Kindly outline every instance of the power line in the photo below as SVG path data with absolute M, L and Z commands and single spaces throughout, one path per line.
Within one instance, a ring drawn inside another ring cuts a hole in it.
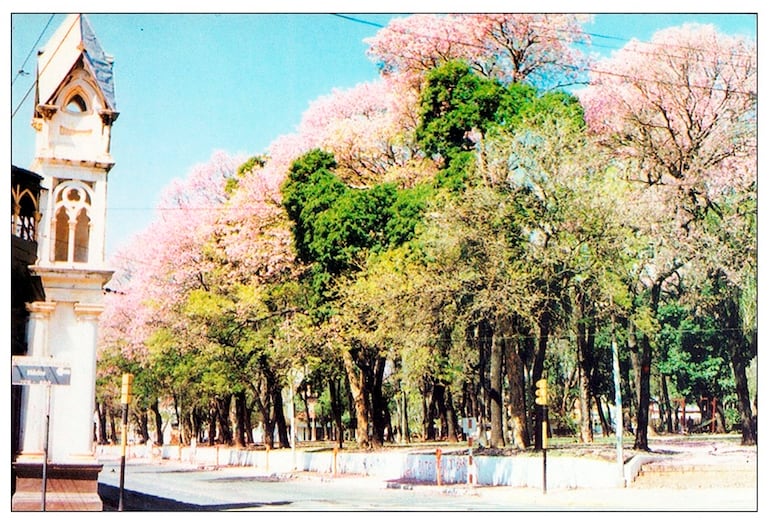
M 49 60 L 45 63 L 38 73 L 38 78 L 45 71 L 59 50 L 71 31 L 79 21 L 79 17 L 76 17 L 73 21 L 72 25 L 69 27 L 65 35 L 59 43 L 55 50 L 51 54 Z M 12 114 L 11 119 L 13 119 L 29 95 L 36 86 L 38 81 L 37 76 L 34 81 L 21 100 Z
M 384 28 L 387 27 L 377 22 L 373 22 L 346 15 L 336 13 L 332 13 L 332 15 L 340 18 L 358 23 L 372 26 L 380 28 Z
M 21 75 L 28 75 L 29 73 L 25 72 L 24 69 L 28 61 L 32 54 L 36 51 L 37 47 L 55 16 L 55 14 L 51 14 L 48 21 L 35 42 L 21 65 L 12 81 L 12 86 Z

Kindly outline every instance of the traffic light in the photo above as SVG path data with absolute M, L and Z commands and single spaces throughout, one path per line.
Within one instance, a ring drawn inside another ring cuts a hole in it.
M 121 404 L 127 405 L 131 403 L 131 399 L 133 394 L 132 389 L 132 385 L 134 376 L 129 373 L 124 373 L 122 379 L 121 400 Z
M 547 406 L 548 402 L 547 389 L 547 380 L 544 378 L 538 380 L 535 384 L 536 388 L 535 393 L 535 403 L 543 406 Z

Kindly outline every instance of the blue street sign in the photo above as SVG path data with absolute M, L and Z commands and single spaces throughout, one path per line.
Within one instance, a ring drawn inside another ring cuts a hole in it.
M 12 356 L 12 385 L 19 385 L 47 384 L 56 385 L 70 385 L 71 368 L 66 364 L 51 358 L 44 358 L 25 356 Z

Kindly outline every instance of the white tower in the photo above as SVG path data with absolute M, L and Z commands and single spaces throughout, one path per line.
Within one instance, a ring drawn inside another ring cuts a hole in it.
M 35 500 L 26 493 L 30 468 L 41 467 L 46 437 L 43 417 L 50 408 L 48 447 L 49 480 L 58 485 L 49 487 L 48 509 L 69 509 L 72 495 L 80 505 L 78 509 L 101 509 L 96 480 L 101 467 L 95 458 L 93 441 L 98 320 L 103 308 L 103 288 L 113 274 L 104 265 L 105 226 L 108 173 L 114 164 L 110 151 L 111 128 L 117 117 L 111 59 L 104 53 L 84 15 L 69 15 L 38 55 L 35 109 L 32 125 L 36 132 L 36 154 L 30 169 L 42 176 L 41 219 L 38 238 L 38 262 L 29 268 L 42 282 L 46 300 L 29 303 L 28 355 L 37 358 L 50 358 L 71 367 L 70 385 L 52 385 L 49 409 L 45 387 L 41 385 L 25 386 L 22 401 L 21 432 L 21 454 L 16 458 L 17 492 L 14 496 L 14 510 L 25 509 L 27 503 Z

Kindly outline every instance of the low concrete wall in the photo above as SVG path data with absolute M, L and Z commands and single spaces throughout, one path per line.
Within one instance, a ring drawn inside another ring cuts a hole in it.
M 437 458 L 435 452 L 419 453 L 404 451 L 392 451 L 361 453 L 335 452 L 330 450 L 316 451 L 299 449 L 257 450 L 242 450 L 226 447 L 209 447 L 169 446 L 150 448 L 143 446 L 134 446 L 127 450 L 127 459 L 173 460 L 205 467 L 234 466 L 253 467 L 257 473 L 270 475 L 295 471 L 363 475 L 389 480 L 403 479 L 416 482 L 435 483 L 437 479 Z M 621 487 L 635 478 L 645 460 L 635 457 L 625 465 L 625 477 L 621 479 L 617 463 L 586 458 L 551 456 L 546 459 L 548 489 L 567 488 L 604 488 Z M 496 457 L 474 456 L 471 464 L 475 485 L 542 488 L 543 461 L 540 455 L 511 457 Z M 464 484 L 468 482 L 469 456 L 465 453 L 442 454 L 440 461 L 440 474 L 442 484 Z M 119 457 L 119 446 L 98 446 L 97 457 L 108 458 Z

